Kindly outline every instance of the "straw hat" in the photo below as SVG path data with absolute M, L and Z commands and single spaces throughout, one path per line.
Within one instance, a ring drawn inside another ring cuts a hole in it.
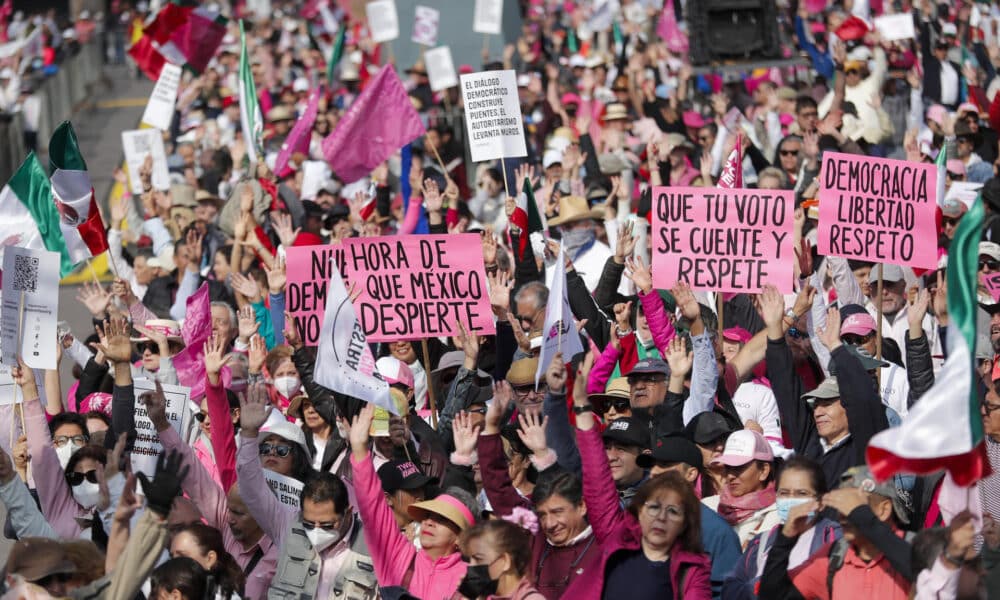
M 276 122 L 294 120 L 294 115 L 291 109 L 284 105 L 278 105 L 269 110 L 266 116 L 266 120 L 273 123 Z
M 598 208 L 590 208 L 585 198 L 580 196 L 565 196 L 560 199 L 559 212 L 558 216 L 548 220 L 549 226 L 557 226 L 588 219 L 601 219 L 603 216 L 603 210 Z
M 626 106 L 621 103 L 616 102 L 607 105 L 605 114 L 603 120 L 605 123 L 617 120 L 628 120 L 628 114 Z
M 627 377 L 618 377 L 610 381 L 604 393 L 601 393 L 588 395 L 587 399 L 594 407 L 598 414 L 602 414 L 606 411 L 605 407 L 607 402 L 617 399 L 621 399 L 630 400 L 630 388 Z
M 422 520 L 430 513 L 443 517 L 463 531 L 475 523 L 475 518 L 467 506 L 458 499 L 448 494 L 441 494 L 433 499 L 411 505 L 407 511 L 410 517 L 417 520 Z

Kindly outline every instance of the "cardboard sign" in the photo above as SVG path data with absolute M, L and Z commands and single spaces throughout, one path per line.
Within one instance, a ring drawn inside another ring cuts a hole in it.
M 411 38 L 412 42 L 426 46 L 434 46 L 437 42 L 440 19 L 440 12 L 436 9 L 424 6 L 418 5 L 415 8 L 415 18 Z
M 320 338 L 331 271 L 331 260 L 342 270 L 344 251 L 343 244 L 322 246 L 296 246 L 285 248 L 286 256 L 286 308 L 295 319 L 297 328 L 306 346 L 317 346 Z
M 767 283 L 774 285 L 783 293 L 792 293 L 794 252 L 793 248 L 794 192 L 783 190 L 769 190 L 657 187 L 653 191 L 653 225 L 651 237 L 653 283 L 656 288 L 669 289 L 679 281 L 686 281 L 694 290 L 757 293 Z
M 2 308 L 0 312 L 0 346 L 2 353 L 0 360 L 9 368 L 17 365 L 17 355 L 21 356 L 27 365 L 34 369 L 57 369 L 56 352 L 59 289 L 60 257 L 59 253 L 8 246 L 3 255 Z M 24 299 L 22 317 L 21 308 L 22 294 Z
M 304 484 L 298 480 L 288 477 L 267 469 L 263 469 L 264 477 L 270 487 L 281 504 L 290 507 L 296 511 L 300 510 L 300 502 L 301 492 Z
M 874 28 L 881 34 L 883 41 L 890 41 L 914 39 L 916 36 L 913 19 L 913 15 L 909 13 L 900 13 L 902 14 L 885 15 L 874 18 Z
M 450 48 L 447 45 L 425 51 L 424 56 L 430 84 L 432 91 L 436 92 L 450 88 L 458 85 L 458 77 L 454 65 Z
M 158 130 L 164 131 L 169 129 L 175 112 L 175 104 L 182 71 L 181 67 L 168 63 L 163 66 L 157 82 L 151 95 L 141 120 L 144 123 Z
M 166 157 L 161 132 L 156 129 L 144 129 L 140 130 L 122 131 L 122 141 L 129 178 L 131 193 L 138 196 L 143 192 L 139 171 L 147 156 L 151 154 L 153 158 L 152 187 L 156 190 L 169 190 L 170 183 Z
M 934 270 L 937 265 L 935 211 L 936 213 L 936 165 L 827 152 L 823 157 L 819 197 L 818 249 L 820 254 Z
M 394 0 L 374 0 L 365 6 L 367 18 L 371 38 L 375 43 L 380 43 L 394 40 L 399 37 L 399 28 L 398 17 Z
M 473 27 L 474 32 L 479 33 L 497 35 L 501 34 L 502 28 L 503 0 L 476 0 L 474 12 Z
M 515 71 L 503 70 L 461 75 L 461 87 L 465 109 L 465 118 L 472 162 L 482 162 L 504 157 L 509 158 L 527 156 Z
M 141 378 L 133 381 L 135 402 L 134 402 L 136 437 L 131 454 L 131 463 L 133 472 L 137 473 L 141 472 L 151 479 L 155 474 L 157 458 L 163 449 L 156 429 L 149 417 L 144 403 L 141 399 L 143 394 L 155 391 L 155 384 L 153 380 Z M 191 389 L 183 386 L 160 384 L 166 400 L 166 413 L 167 419 L 183 440 L 188 426 L 190 411 L 188 407 Z

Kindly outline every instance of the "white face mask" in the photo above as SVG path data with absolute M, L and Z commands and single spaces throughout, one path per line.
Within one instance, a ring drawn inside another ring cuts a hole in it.
M 80 448 L 71 442 L 68 442 L 61 447 L 54 448 L 55 449 L 61 468 L 65 471 L 71 456 Z
M 301 386 L 300 378 L 293 376 L 284 376 L 275 378 L 273 384 L 275 389 L 285 398 L 290 398 L 298 392 Z
M 100 491 L 99 484 L 90 482 L 85 480 L 80 485 L 72 487 L 72 491 L 75 501 L 85 509 L 89 509 L 97 505 L 100 498 Z
M 306 534 L 315 551 L 319 553 L 326 549 L 340 540 L 341 536 L 340 531 L 330 531 L 317 527 L 307 531 Z

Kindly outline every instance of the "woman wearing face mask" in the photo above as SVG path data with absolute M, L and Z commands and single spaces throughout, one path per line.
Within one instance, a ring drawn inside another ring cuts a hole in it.
M 529 533 L 519 525 L 503 520 L 493 520 L 479 523 L 463 533 L 460 543 L 463 555 L 469 559 L 468 571 L 459 588 L 459 593 L 466 598 L 477 598 L 523 600 L 544 600 L 544 596 L 535 589 L 527 575 L 531 556 L 531 541 Z
M 757 598 L 756 590 L 770 550 L 783 523 L 787 522 L 790 510 L 795 506 L 819 499 L 827 492 L 826 480 L 821 468 L 816 462 L 804 457 L 793 457 L 784 463 L 778 478 L 776 507 L 781 523 L 750 541 L 740 560 L 724 581 L 722 593 L 727 599 L 740 600 L 751 600 Z M 816 516 L 813 528 L 800 536 L 791 554 L 789 570 L 801 564 L 826 544 L 842 537 L 839 522 Z
M 705 505 L 717 511 L 733 528 L 739 537 L 741 545 L 744 549 L 753 537 L 772 528 L 780 522 L 775 502 L 776 498 L 774 478 L 774 457 L 770 446 L 764 437 L 756 431 L 741 430 L 733 433 L 727 438 L 723 454 L 711 461 L 713 466 L 723 466 L 723 479 L 719 495 L 702 499 Z
M 367 403 L 352 423 L 350 431 L 351 457 L 358 511 L 364 524 L 365 540 L 370 551 L 379 583 L 383 586 L 403 586 L 413 596 L 419 598 L 451 598 L 466 574 L 467 566 L 458 550 L 459 534 L 475 523 L 473 506 L 476 502 L 470 497 L 464 501 L 455 495 L 462 491 L 449 488 L 446 492 L 431 500 L 414 504 L 408 508 L 410 516 L 421 523 L 420 539 L 421 549 L 417 550 L 397 525 L 392 509 L 387 502 L 373 464 L 369 447 L 370 430 L 374 417 L 374 406 Z
M 297 370 L 291 358 L 293 353 L 292 349 L 286 346 L 278 346 L 269 352 L 264 362 L 266 373 L 270 379 L 270 388 L 275 392 L 271 395 L 273 403 L 284 412 L 288 409 L 291 399 L 301 390 L 301 381 Z
M 172 558 L 187 557 L 194 560 L 213 576 L 222 598 L 237 598 L 244 595 L 245 576 L 233 557 L 226 551 L 221 531 L 200 522 L 186 526 L 174 535 L 171 541 L 170 552 Z

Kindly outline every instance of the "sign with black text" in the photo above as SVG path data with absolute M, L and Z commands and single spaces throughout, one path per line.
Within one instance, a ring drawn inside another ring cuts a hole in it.
M 465 74 L 460 77 L 471 158 L 473 162 L 482 162 L 502 158 L 522 157 L 527 155 L 515 70 L 504 70 Z

